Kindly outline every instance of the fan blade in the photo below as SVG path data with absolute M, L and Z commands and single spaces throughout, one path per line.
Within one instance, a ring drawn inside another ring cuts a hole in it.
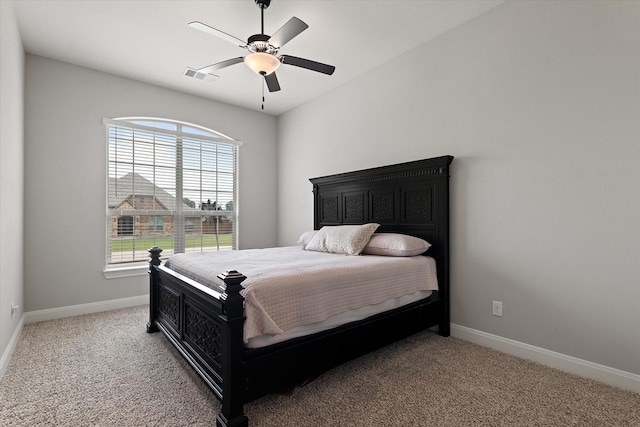
M 244 57 L 237 57 L 207 66 L 197 70 L 198 72 L 205 73 L 211 73 L 212 71 L 227 67 L 244 61 Z
M 280 86 L 275 72 L 271 72 L 273 73 L 264 76 L 269 92 L 275 92 L 280 90 Z
M 269 43 L 276 48 L 280 48 L 292 39 L 308 28 L 308 25 L 301 20 L 295 17 L 293 17 L 286 23 L 269 39 Z
M 306 59 L 287 55 L 283 55 L 280 57 L 281 63 L 295 66 L 326 74 L 331 76 L 335 70 L 334 66 L 329 65 Z
M 216 29 L 198 21 L 195 21 L 188 24 L 191 28 L 197 29 L 225 40 L 238 46 L 243 48 L 247 45 L 246 41 L 242 40 L 224 32 Z

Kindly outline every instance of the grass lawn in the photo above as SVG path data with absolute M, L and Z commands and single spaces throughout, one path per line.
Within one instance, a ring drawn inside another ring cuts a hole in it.
M 147 238 L 125 239 L 112 239 L 111 244 L 111 251 L 115 252 L 141 250 L 145 250 L 154 246 L 161 248 L 173 248 L 173 237 L 151 237 Z M 186 248 L 208 247 L 216 247 L 216 234 L 204 234 L 206 235 L 186 236 L 185 245 Z M 232 246 L 232 234 L 225 234 L 223 235 L 218 235 L 218 244 L 221 246 Z

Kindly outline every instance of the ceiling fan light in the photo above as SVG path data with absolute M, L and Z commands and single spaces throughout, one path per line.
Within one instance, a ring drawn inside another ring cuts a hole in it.
M 258 74 L 263 75 L 268 75 L 272 73 L 279 67 L 280 63 L 279 59 L 276 57 L 274 55 L 262 52 L 255 52 L 246 56 L 244 59 L 245 64 L 253 71 Z

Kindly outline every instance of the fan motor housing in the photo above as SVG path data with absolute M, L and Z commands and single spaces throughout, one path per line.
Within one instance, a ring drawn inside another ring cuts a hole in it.
M 247 49 L 252 52 L 260 52 L 272 54 L 276 54 L 279 49 L 269 43 L 270 37 L 269 35 L 261 34 L 256 34 L 251 36 L 250 36 L 248 40 Z
M 257 34 L 250 36 L 248 40 L 248 44 L 251 44 L 255 42 L 265 42 L 265 43 L 269 41 L 270 37 L 269 35 L 261 34 Z

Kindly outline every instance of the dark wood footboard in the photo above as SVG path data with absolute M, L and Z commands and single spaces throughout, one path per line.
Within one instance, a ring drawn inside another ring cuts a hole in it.
M 240 294 L 241 282 L 247 278 L 236 271 L 229 271 L 218 276 L 226 285 L 225 293 L 219 293 L 161 266 L 160 257 L 161 249 L 153 247 L 150 251 L 149 269 L 150 279 L 150 319 L 146 329 L 149 333 L 161 331 L 176 348 L 222 402 L 222 408 L 216 420 L 218 426 L 248 426 L 248 421 L 243 412 L 245 380 L 243 356 L 244 349 L 243 336 L 243 298 Z

